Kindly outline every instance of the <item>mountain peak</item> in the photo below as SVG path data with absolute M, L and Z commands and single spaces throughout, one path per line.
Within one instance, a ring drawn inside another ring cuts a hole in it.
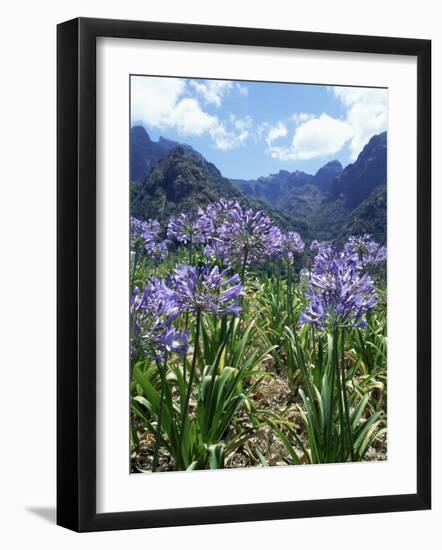
M 333 160 L 325 164 L 313 175 L 297 170 L 290 172 L 285 169 L 254 180 L 230 180 L 223 177 L 217 167 L 187 144 L 175 142 L 161 136 L 156 142 L 152 140 L 143 126 L 134 126 L 131 130 L 131 174 L 134 214 L 143 219 L 154 216 L 164 221 L 167 217 L 184 209 L 205 205 L 222 197 L 239 201 L 254 208 L 264 210 L 283 227 L 292 227 L 325 239 L 335 238 L 345 232 L 345 224 L 351 223 L 352 232 L 359 228 L 371 228 L 373 233 L 385 234 L 385 220 L 382 191 L 386 183 L 387 132 L 372 136 L 355 161 L 344 169 L 338 160 Z M 362 207 L 350 218 L 351 213 L 363 203 Z M 379 213 L 372 209 L 379 202 Z
M 316 175 L 322 171 L 326 170 L 331 170 L 331 169 L 343 171 L 343 167 L 342 164 L 336 159 L 329 162 L 324 165 L 317 171 L 315 175 Z
M 160 136 L 158 140 L 158 142 L 159 144 L 167 147 L 169 145 L 173 147 L 177 146 L 177 144 L 180 145 L 179 143 L 168 139 L 162 136 Z
M 335 160 L 329 162 L 323 166 L 316 172 L 315 177 L 315 183 L 322 192 L 328 192 L 333 181 L 336 177 L 340 176 L 343 171 L 343 168 L 340 162 Z
M 179 144 L 176 142 L 160 137 L 158 141 L 152 141 L 144 126 L 135 126 L 131 128 L 131 181 L 141 181 L 152 169 L 160 159 L 164 157 L 167 153 Z
M 385 151 L 386 155 L 387 143 L 387 132 L 385 131 L 381 133 L 373 136 L 371 138 L 359 154 L 356 161 L 362 161 L 367 160 L 372 157 L 378 155 L 381 151 Z
M 334 179 L 330 192 L 329 200 L 334 200 L 342 196 L 344 197 L 344 207 L 350 210 L 357 206 L 370 195 L 377 186 L 386 184 L 387 146 L 387 132 L 383 132 L 372 137 L 364 147 L 353 164 L 348 165 L 342 172 L 339 178 Z
M 136 125 L 131 128 L 131 136 L 136 139 L 143 140 L 150 142 L 152 141 L 148 133 L 144 127 L 140 125 Z
M 223 198 L 230 200 L 236 200 L 247 206 L 266 211 L 269 215 L 283 226 L 287 225 L 288 220 L 282 213 L 272 210 L 268 205 L 254 201 L 241 192 L 233 182 L 223 177 L 217 168 L 194 150 L 184 145 L 177 145 L 162 158 L 157 163 L 143 181 L 134 183 L 132 189 L 132 215 L 144 219 L 154 217 L 164 222 L 172 215 L 185 210 L 192 210 Z
M 382 143 L 386 144 L 387 140 L 387 132 L 386 130 L 378 134 L 371 136 L 373 137 L 369 140 L 368 144 L 369 146 L 370 142 L 375 142 Z

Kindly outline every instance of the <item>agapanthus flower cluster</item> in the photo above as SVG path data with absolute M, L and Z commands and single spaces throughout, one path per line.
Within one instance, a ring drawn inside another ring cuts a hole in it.
M 313 240 L 312 241 L 310 245 L 310 250 L 315 251 L 320 251 L 322 247 L 327 247 L 331 246 L 327 241 L 323 241 Z
M 175 268 L 172 277 L 172 287 L 175 294 L 175 299 L 181 311 L 189 311 L 195 313 L 202 312 L 214 314 L 219 316 L 234 315 L 239 315 L 242 310 L 240 300 L 244 292 L 239 276 L 231 273 L 229 269 L 220 271 L 218 267 L 181 265 Z
M 160 233 L 161 229 L 160 223 L 156 220 L 149 219 L 148 221 L 144 221 L 133 217 L 131 217 L 130 224 L 131 235 L 131 239 L 134 240 L 138 238 L 142 238 L 145 240 L 151 240 L 158 237 Z
M 289 263 L 293 263 L 294 261 L 295 254 L 304 251 L 305 245 L 300 236 L 297 232 L 290 232 L 285 233 L 281 233 L 279 240 L 275 239 L 273 242 L 273 245 L 276 249 L 279 256 Z M 271 240 L 269 244 L 272 245 Z
M 229 210 L 236 204 L 232 201 L 228 201 L 222 198 L 218 201 L 210 204 L 204 209 L 200 209 L 198 213 L 197 228 L 202 236 L 202 240 L 205 244 L 204 253 L 206 257 L 220 260 L 224 263 L 228 263 L 228 259 L 225 254 L 225 250 L 223 244 L 219 238 L 219 227 L 228 219 Z
M 317 252 L 313 262 L 312 270 L 317 271 L 326 271 L 340 253 L 339 249 L 333 244 L 323 241 L 313 241 L 310 246 L 311 250 L 316 250 Z M 348 262 L 356 262 L 355 267 L 359 269 L 361 265 L 356 254 L 351 251 L 344 251 Z
M 206 255 L 221 259 L 227 263 L 237 265 L 248 264 L 261 260 L 273 250 L 272 243 L 276 238 L 275 232 L 279 231 L 270 219 L 263 212 L 243 207 L 237 202 L 231 202 L 219 203 L 213 207 L 214 219 L 214 230 L 205 251 Z
M 356 252 L 363 266 L 376 265 L 386 261 L 387 255 L 386 247 L 373 240 L 369 234 L 366 234 L 358 236 L 350 236 L 343 250 Z
M 316 254 L 313 260 L 309 260 L 308 265 L 300 270 L 300 282 L 305 285 L 311 278 L 312 274 L 312 270 L 328 269 L 326 268 L 336 255 L 337 249 L 334 245 L 326 241 L 313 240 L 310 245 L 310 251 L 316 251 Z
M 197 223 L 199 229 L 204 236 L 207 243 L 208 242 L 214 239 L 218 236 L 219 228 L 224 222 L 228 220 L 230 210 L 236 206 L 236 202 L 221 198 L 219 201 L 209 204 L 204 210 L 200 208 Z
M 140 348 L 156 357 L 161 357 L 166 353 L 177 353 L 182 355 L 186 352 L 188 345 L 188 333 L 176 331 L 172 323 L 181 311 L 176 299 L 176 295 L 168 286 L 163 279 L 153 278 L 141 291 L 136 286 L 132 293 L 130 303 L 130 311 L 132 323 L 132 337 L 131 342 L 133 351 Z
M 366 324 L 366 313 L 373 309 L 377 304 L 375 289 L 373 281 L 367 273 L 363 273 L 357 254 L 352 251 L 340 250 L 333 246 L 325 245 L 319 247 L 319 251 L 309 276 L 306 294 L 309 300 L 309 305 L 302 314 L 300 319 L 302 324 L 309 323 L 322 329 L 326 328 L 333 329 L 340 327 L 356 327 L 363 328 Z
M 168 248 L 171 241 L 165 240 L 160 241 L 152 241 L 146 242 L 145 249 L 148 256 L 152 259 L 158 261 L 164 260 L 168 254 Z
M 161 238 L 161 224 L 156 220 L 152 220 L 144 221 L 131 217 L 131 248 L 134 252 L 138 250 L 144 252 L 150 259 L 157 261 L 163 261 L 167 256 L 168 252 L 169 240 Z
M 205 240 L 205 236 L 199 225 L 199 220 L 203 211 L 200 209 L 194 212 L 193 211 L 183 212 L 174 217 L 171 218 L 167 227 L 167 236 L 170 240 L 185 244 L 194 244 L 203 243 Z

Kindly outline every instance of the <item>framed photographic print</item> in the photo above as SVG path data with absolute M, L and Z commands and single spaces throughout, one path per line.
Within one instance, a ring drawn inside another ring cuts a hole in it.
M 58 524 L 77 531 L 91 531 L 428 509 L 431 505 L 430 384 L 430 101 L 430 41 L 424 40 L 81 18 L 58 25 Z

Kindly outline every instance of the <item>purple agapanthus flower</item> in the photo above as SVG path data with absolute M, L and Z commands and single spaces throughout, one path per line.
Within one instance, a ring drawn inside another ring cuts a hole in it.
M 170 240 L 165 240 L 157 241 L 153 240 L 151 241 L 146 241 L 145 246 L 145 250 L 148 256 L 152 259 L 158 261 L 162 261 L 167 257 L 169 248 Z
M 323 246 L 327 244 L 325 241 L 319 241 L 315 239 L 314 241 L 313 239 L 310 245 L 310 250 L 318 250 Z
M 230 264 L 239 265 L 247 265 L 262 259 L 269 254 L 272 249 L 271 245 L 272 239 L 275 239 L 275 227 L 272 221 L 263 212 L 245 208 L 236 202 L 229 203 L 225 213 L 224 221 L 220 224 L 206 251 L 210 255 L 220 258 Z
M 134 239 L 141 236 L 144 240 L 150 240 L 159 236 L 161 229 L 160 223 L 156 220 L 150 219 L 146 221 L 131 217 L 130 224 L 131 234 L 131 238 Z
M 330 242 L 324 241 L 313 240 L 310 245 L 310 250 L 315 251 L 319 253 L 323 252 L 328 253 L 326 252 L 334 249 L 334 247 Z
M 244 292 L 243 287 L 237 274 L 232 275 L 229 269 L 220 272 L 219 267 L 180 265 L 173 271 L 173 287 L 176 297 L 176 302 L 181 309 L 195 313 L 202 312 L 211 313 L 219 316 L 232 315 L 239 315 L 242 310 L 240 299 Z
M 327 328 L 332 329 L 345 326 L 354 327 L 364 327 L 366 323 L 365 314 L 377 305 L 375 289 L 373 281 L 367 273 L 363 273 L 357 255 L 351 251 L 341 251 L 331 245 L 321 246 L 309 276 L 306 294 L 309 299 L 309 305 L 302 314 L 300 320 L 302 324 L 309 323 L 322 329 Z
M 278 250 L 278 254 L 286 261 L 293 264 L 294 260 L 295 254 L 304 251 L 305 245 L 300 236 L 297 232 L 289 232 L 287 233 L 282 233 L 278 244 L 275 243 Z
M 181 356 L 184 356 L 188 348 L 189 342 L 189 334 L 186 332 L 180 332 L 171 326 L 169 326 L 159 335 L 157 346 L 161 355 L 165 352 L 170 353 L 176 353 Z
M 363 266 L 371 265 L 376 265 L 386 261 L 387 255 L 386 247 L 373 240 L 369 234 L 366 234 L 358 236 L 350 236 L 343 250 L 355 252 L 358 256 Z
M 228 251 L 224 241 L 220 237 L 219 232 L 222 225 L 230 219 L 231 210 L 237 206 L 237 202 L 228 200 L 222 198 L 218 201 L 210 204 L 203 210 L 200 210 L 197 222 L 197 226 L 204 238 L 205 245 L 204 252 L 205 256 L 212 259 L 219 260 L 223 263 L 228 264 L 229 259 L 227 255 Z
M 194 245 L 198 243 L 202 243 L 205 241 L 205 237 L 198 223 L 199 218 L 202 213 L 201 208 L 195 212 L 190 211 L 181 213 L 176 216 L 171 218 L 167 227 L 167 236 L 170 240 L 185 244 L 190 244 Z
M 309 281 L 311 276 L 311 272 L 306 268 L 302 268 L 299 273 L 299 282 L 302 289 L 305 290 L 307 289 Z
M 224 264 L 229 265 L 231 262 L 229 255 L 229 250 L 222 241 L 216 238 L 212 238 L 209 242 L 204 249 L 204 255 L 209 259 L 215 260 L 219 261 Z
M 208 204 L 206 208 L 199 210 L 197 224 L 198 228 L 205 237 L 206 242 L 217 238 L 219 229 L 224 222 L 229 219 L 230 210 L 235 207 L 237 203 L 235 201 L 231 201 L 221 198 L 219 201 Z
M 159 358 L 167 352 L 172 353 L 184 354 L 188 345 L 188 333 L 176 331 L 172 323 L 180 312 L 175 293 L 171 290 L 163 279 L 154 278 L 140 291 L 136 286 L 131 294 L 130 308 L 132 327 L 132 335 L 131 342 L 133 353 L 138 348 Z
M 148 221 L 144 221 L 131 217 L 131 250 L 145 253 L 150 258 L 155 261 L 162 261 L 168 256 L 168 249 L 170 242 L 166 239 L 162 239 L 161 234 L 161 224 L 156 220 L 149 219 Z

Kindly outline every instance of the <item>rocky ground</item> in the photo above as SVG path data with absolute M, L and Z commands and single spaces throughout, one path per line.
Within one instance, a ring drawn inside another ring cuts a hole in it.
M 279 439 L 268 426 L 263 426 L 249 437 L 244 438 L 239 445 L 226 453 L 225 460 L 225 468 L 234 468 L 259 467 L 264 465 L 273 466 L 282 466 L 294 463 L 289 454 Z M 297 399 L 285 379 L 273 373 L 273 376 L 263 377 L 257 389 L 251 396 L 258 409 L 283 414 L 293 424 L 299 436 L 303 438 L 299 413 L 293 404 Z M 136 426 L 139 440 L 139 449 L 131 451 L 131 473 L 137 473 L 151 472 L 155 438 L 134 415 L 132 419 Z M 375 441 L 366 454 L 364 461 L 381 461 L 387 459 L 387 438 L 385 433 Z M 157 471 L 175 471 L 175 463 L 166 448 L 160 448 Z M 241 425 L 252 428 L 250 421 L 245 413 L 241 420 Z M 300 459 L 303 454 L 299 452 Z M 266 463 L 263 462 L 265 456 Z

